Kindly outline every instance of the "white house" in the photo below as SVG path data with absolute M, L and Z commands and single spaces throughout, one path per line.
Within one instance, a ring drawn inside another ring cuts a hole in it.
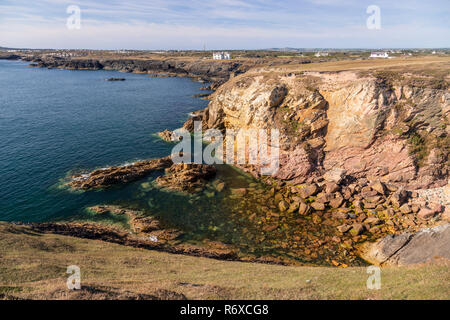
M 231 59 L 231 55 L 227 52 L 217 52 L 213 53 L 213 59 L 218 60 L 223 60 L 223 59 L 227 60 Z
M 371 53 L 370 57 L 373 58 L 389 58 L 389 56 L 387 52 L 371 52 Z
M 314 55 L 317 57 L 322 57 L 329 56 L 329 53 L 327 52 L 318 52 Z

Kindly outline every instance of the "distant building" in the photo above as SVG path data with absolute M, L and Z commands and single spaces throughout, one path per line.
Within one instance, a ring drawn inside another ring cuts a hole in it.
M 65 58 L 70 57 L 76 57 L 88 55 L 88 52 L 77 52 L 67 51 L 57 50 L 57 52 L 52 52 L 44 54 L 44 56 L 49 57 Z
M 371 53 L 370 57 L 373 58 L 389 58 L 389 54 L 386 52 L 371 52 Z
M 231 55 L 227 52 L 217 52 L 213 53 L 213 59 L 218 60 L 227 60 L 231 59 Z
M 314 55 L 317 57 L 324 57 L 329 56 L 329 53 L 327 52 L 318 52 Z

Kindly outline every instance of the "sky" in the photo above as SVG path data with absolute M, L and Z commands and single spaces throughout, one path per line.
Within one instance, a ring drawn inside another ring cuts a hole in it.
M 145 1 L 91 0 L 27 0 L 0 0 L 0 46 L 20 48 L 112 49 L 167 50 L 171 49 L 184 50 L 206 49 L 210 50 L 231 49 L 297 48 L 450 48 L 450 0 L 396 0 L 295 0 L 149 0 Z M 71 4 L 80 8 L 80 28 L 67 28 L 67 19 L 72 23 L 78 21 L 71 18 L 73 11 L 68 13 L 67 9 Z M 379 8 L 379 19 L 374 20 L 373 11 L 367 8 L 374 5 Z

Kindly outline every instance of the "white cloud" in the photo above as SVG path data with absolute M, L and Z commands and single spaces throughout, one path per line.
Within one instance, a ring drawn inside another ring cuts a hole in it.
M 382 30 L 367 30 L 366 25 L 366 12 L 355 5 L 356 1 L 347 0 L 343 3 L 356 12 L 349 14 L 346 7 L 343 13 L 336 13 L 335 0 L 309 0 L 299 4 L 321 5 L 317 7 L 302 9 L 296 1 L 276 2 L 268 0 L 249 1 L 233 0 L 189 0 L 155 0 L 146 2 L 132 1 L 111 1 L 107 3 L 89 0 L 74 0 L 63 2 L 55 0 L 35 0 L 39 6 L 29 7 L 23 0 L 18 0 L 11 4 L 0 4 L 0 46 L 21 47 L 98 48 L 175 49 L 201 49 L 205 41 L 209 49 L 232 48 L 301 47 L 394 47 L 447 46 L 450 33 L 448 24 L 432 24 L 415 16 L 405 22 L 398 19 L 389 19 L 390 11 L 382 9 Z M 65 25 L 68 15 L 64 9 L 68 3 L 81 5 L 82 11 L 82 30 L 68 30 Z M 324 10 L 325 6 L 333 6 L 334 10 Z M 392 8 L 380 0 L 384 8 Z

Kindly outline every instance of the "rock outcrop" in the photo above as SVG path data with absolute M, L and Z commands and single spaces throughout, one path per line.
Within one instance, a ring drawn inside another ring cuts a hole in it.
M 165 170 L 165 175 L 161 176 L 156 179 L 158 186 L 177 191 L 186 191 L 190 192 L 195 191 L 201 191 L 206 182 L 215 177 L 216 173 L 216 169 L 214 166 L 203 164 L 188 164 L 182 163 L 180 164 L 175 164 Z
M 362 257 L 372 263 L 379 265 L 394 265 L 398 266 L 423 263 L 431 261 L 438 258 L 450 259 L 450 225 L 446 224 L 432 228 L 423 229 L 416 233 L 405 233 L 397 235 L 390 235 L 383 238 L 374 243 L 365 243 L 362 250 Z
M 137 162 L 127 165 L 94 170 L 90 173 L 72 177 L 68 185 L 74 189 L 88 190 L 93 189 L 105 188 L 120 184 L 124 184 L 135 181 L 144 177 L 153 172 L 165 170 L 165 175 L 155 178 L 158 186 L 171 190 L 192 192 L 195 191 L 201 191 L 204 184 L 216 175 L 216 167 L 204 164 L 187 164 L 183 163 L 179 164 L 173 163 L 171 156 L 158 159 Z
M 449 168 L 448 158 L 450 151 L 448 117 L 450 110 L 450 95 L 447 85 L 437 86 L 416 83 L 409 79 L 387 80 L 375 72 L 368 74 L 347 71 L 343 72 L 309 72 L 291 73 L 257 69 L 234 78 L 224 84 L 210 96 L 211 101 L 207 109 L 195 116 L 202 119 L 204 128 L 215 128 L 220 130 L 263 129 L 280 129 L 280 168 L 273 177 L 295 183 L 306 182 L 335 168 L 342 168 L 351 179 L 378 179 L 384 182 L 407 186 L 411 189 L 438 187 L 447 183 Z M 192 119 L 186 123 L 186 128 L 191 128 Z
M 140 161 L 129 165 L 121 166 L 115 166 L 103 169 L 94 170 L 93 172 L 73 177 L 69 184 L 69 186 L 75 189 L 81 189 L 85 190 L 109 187 L 114 185 L 128 183 L 142 178 L 155 171 L 163 170 L 173 165 L 173 163 L 170 156 L 154 160 Z
M 102 215 L 109 213 L 115 215 L 123 215 L 127 217 L 130 228 L 134 234 L 144 236 L 151 241 L 158 243 L 167 243 L 178 238 L 183 234 L 180 230 L 164 227 L 160 221 L 154 217 L 145 214 L 141 211 L 124 208 L 112 205 L 100 205 L 96 206 L 90 207 L 87 209 L 95 214 Z
M 182 139 L 182 137 L 174 132 L 167 129 L 164 129 L 166 130 L 157 133 L 160 138 L 168 142 L 172 142 L 181 141 Z

